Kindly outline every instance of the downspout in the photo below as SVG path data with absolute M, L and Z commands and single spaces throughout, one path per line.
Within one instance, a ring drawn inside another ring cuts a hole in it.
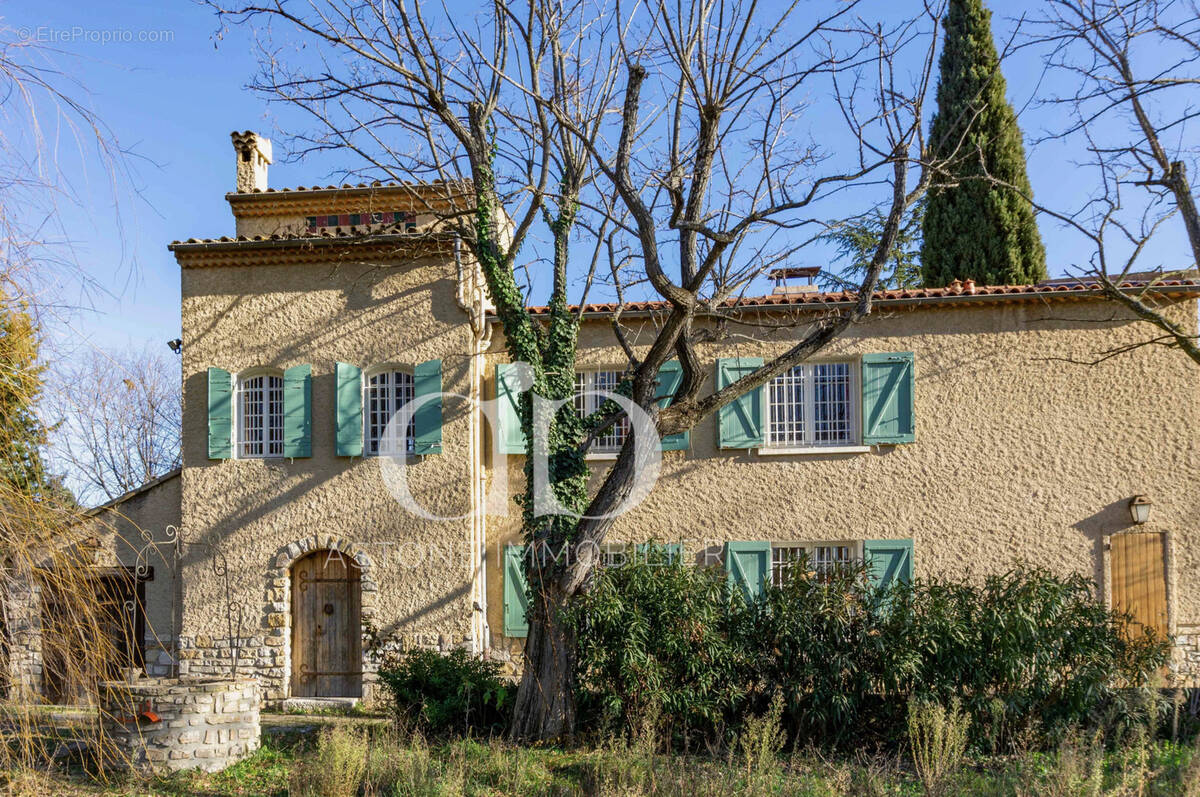
M 486 469 L 483 459 L 483 423 L 481 402 L 483 398 L 483 377 L 485 370 L 485 354 L 490 345 L 491 325 L 487 320 L 478 274 L 473 271 L 468 280 L 461 253 L 461 239 L 456 236 L 454 240 L 454 252 L 457 281 L 456 301 L 468 315 L 471 335 L 469 362 L 469 439 L 468 443 L 470 511 L 469 556 L 471 571 L 471 649 L 473 654 L 482 654 L 491 646 L 487 623 L 486 546 Z

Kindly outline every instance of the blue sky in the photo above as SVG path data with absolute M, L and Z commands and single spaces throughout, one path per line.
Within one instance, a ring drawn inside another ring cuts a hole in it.
M 234 156 L 228 133 L 235 129 L 270 129 L 265 103 L 243 88 L 256 66 L 246 31 L 235 30 L 216 40 L 217 22 L 211 11 L 190 2 L 116 2 L 0 3 L 4 24 L 22 34 L 53 40 L 55 66 L 74 77 L 86 89 L 85 100 L 111 129 L 121 146 L 130 150 L 131 180 L 120 179 L 114 192 L 94 150 L 66 141 L 57 148 L 61 171 L 70 177 L 77 202 L 60 203 L 74 258 L 111 296 L 94 289 L 77 300 L 82 310 L 71 315 L 69 330 L 50 330 L 108 349 L 162 343 L 179 335 L 179 270 L 166 246 L 171 240 L 233 234 L 233 221 L 223 197 L 234 184 Z M 270 174 L 274 185 L 312 184 L 330 171 L 313 165 L 277 163 Z M 128 31 L 160 41 L 99 41 L 106 31 Z
M 108 2 L 64 0 L 54 3 L 0 2 L 3 24 L 23 35 L 54 39 L 54 62 L 86 87 L 85 99 L 130 152 L 134 178 L 112 191 L 92 152 L 64 146 L 59 152 L 61 170 L 71 176 L 78 203 L 61 206 L 74 257 L 107 292 L 92 291 L 81 303 L 94 305 L 62 321 L 51 333 L 75 344 L 111 349 L 161 344 L 179 335 L 179 270 L 165 246 L 174 239 L 232 234 L 233 222 L 223 196 L 233 186 L 234 160 L 228 132 L 238 128 L 269 132 L 276 126 L 286 129 L 288 120 L 272 116 L 264 100 L 243 88 L 257 68 L 247 29 L 232 29 L 217 39 L 217 21 L 209 9 L 189 2 Z M 1029 152 L 1030 174 L 1037 198 L 1053 205 L 1070 199 L 1085 188 L 1061 147 L 1046 146 Z M 330 182 L 346 164 L 328 157 L 299 164 L 286 162 L 278 148 L 269 183 L 276 187 Z M 1033 53 L 1006 63 L 1010 97 L 1020 113 L 1036 90 L 1041 72 Z M 1043 219 L 1042 226 L 1052 274 L 1060 274 L 1086 257 L 1078 241 Z M 1175 264 L 1185 256 L 1183 235 L 1170 232 L 1144 265 Z M 1005 38 L 1012 23 L 1000 16 L 1021 14 L 1021 4 L 994 5 L 996 37 Z M 1022 119 L 1027 135 L 1035 135 L 1041 122 L 1032 111 Z M 103 41 L 105 31 L 121 32 L 116 41 Z

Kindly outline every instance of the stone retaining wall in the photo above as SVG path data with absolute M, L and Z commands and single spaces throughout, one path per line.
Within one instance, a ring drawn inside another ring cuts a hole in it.
M 119 765 L 143 770 L 172 771 L 196 768 L 209 772 L 218 771 L 240 760 L 258 748 L 260 743 L 259 686 L 256 679 L 147 679 L 132 684 L 117 682 L 104 684 L 104 726 L 106 738 L 111 745 L 109 752 Z

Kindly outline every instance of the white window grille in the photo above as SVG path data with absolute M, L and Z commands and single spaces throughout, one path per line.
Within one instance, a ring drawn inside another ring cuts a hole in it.
M 838 569 L 849 565 L 852 561 L 851 548 L 847 545 L 823 545 L 812 548 L 812 565 L 819 578 L 826 579 L 832 576 Z
M 857 442 L 854 370 L 849 362 L 800 364 L 772 380 L 767 389 L 768 413 L 767 445 L 777 447 L 811 447 L 853 445 Z
M 263 374 L 241 378 L 238 385 L 237 456 L 243 458 L 283 457 L 283 378 L 277 375 Z
M 367 453 L 371 455 L 387 455 L 413 452 L 415 439 L 415 419 L 410 415 L 406 429 L 399 429 L 399 424 L 391 422 L 401 408 L 414 399 L 414 383 L 412 374 L 405 371 L 392 369 L 378 372 L 368 376 L 365 388 L 365 415 Z
M 798 574 L 807 570 L 821 580 L 827 580 L 838 568 L 847 566 L 854 562 L 857 554 L 857 545 L 846 543 L 828 544 L 786 543 L 772 546 L 771 584 L 778 587 L 786 585 Z
M 577 372 L 575 378 L 576 393 L 574 399 L 575 409 L 581 418 L 594 413 L 608 399 L 604 396 L 595 394 L 596 390 L 615 394 L 621 379 L 622 372 L 598 370 Z M 627 416 L 623 416 L 596 439 L 591 449 L 594 452 L 615 452 L 620 450 L 629 432 L 630 424 Z
M 772 548 L 772 557 L 771 580 L 772 585 L 778 587 L 784 586 L 792 580 L 794 574 L 799 566 L 804 560 L 806 552 L 804 546 L 777 546 Z

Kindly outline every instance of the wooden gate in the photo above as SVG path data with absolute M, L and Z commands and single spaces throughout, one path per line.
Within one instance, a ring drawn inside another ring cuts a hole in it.
M 1130 631 L 1139 635 L 1144 627 L 1152 629 L 1164 640 L 1168 630 L 1166 594 L 1166 560 L 1165 533 L 1159 532 L 1118 534 L 1111 537 L 1111 567 L 1112 601 L 1114 610 L 1130 614 L 1136 622 Z
M 305 556 L 293 565 L 291 573 L 292 595 L 292 662 L 291 695 L 295 697 L 361 697 L 361 645 L 360 570 L 349 557 L 334 551 L 320 550 Z

